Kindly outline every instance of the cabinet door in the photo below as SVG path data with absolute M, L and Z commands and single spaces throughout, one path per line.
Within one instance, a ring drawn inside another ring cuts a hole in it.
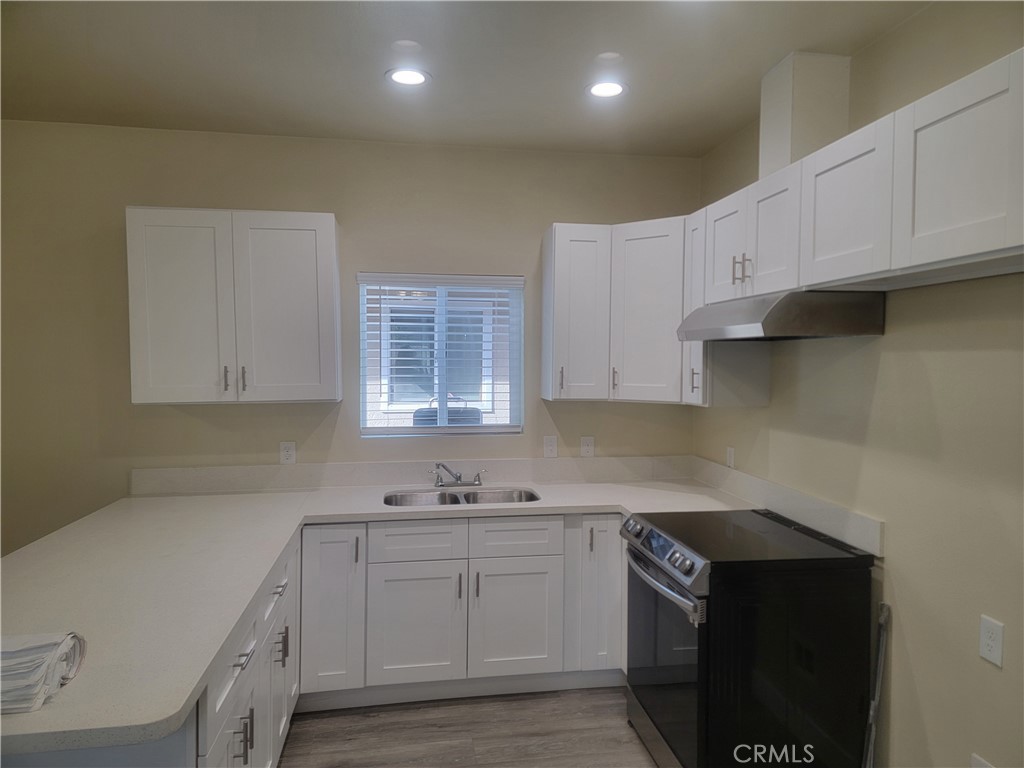
M 469 560 L 469 572 L 471 580 L 468 655 L 468 676 L 475 677 L 554 672 L 562 671 L 563 633 L 563 556 L 518 557 Z
M 542 396 L 548 399 L 607 399 L 609 395 L 609 307 L 611 242 L 609 226 L 601 225 L 555 224 L 548 233 L 544 245 L 543 367 Z
M 756 182 L 747 188 L 747 230 L 746 259 L 740 270 L 745 295 L 756 295 L 796 288 L 799 282 L 800 192 L 801 179 L 799 162 L 782 169 Z
M 368 524 L 368 562 L 373 563 L 457 559 L 466 559 L 468 555 L 468 519 L 451 520 L 428 520 L 372 522 Z
M 893 239 L 893 267 L 904 267 L 1018 246 L 1023 242 L 1022 220 L 1024 176 L 1022 118 L 1022 52 L 1018 51 L 896 112 Z
M 560 516 L 527 516 L 529 517 L 480 518 L 469 521 L 469 556 L 475 558 L 509 557 L 513 556 L 562 554 L 564 546 L 564 518 Z
M 684 260 L 685 268 L 684 291 L 684 317 L 704 305 L 705 279 L 705 241 L 706 209 L 686 217 L 684 227 Z M 704 343 L 699 341 L 682 342 L 683 370 L 681 399 L 684 404 L 703 405 L 704 357 Z
M 611 354 L 613 399 L 655 402 L 681 402 L 681 348 L 676 332 L 683 315 L 683 216 L 664 219 L 617 225 L 612 228 Z
M 256 765 L 253 761 L 254 753 L 254 735 L 251 731 L 254 721 L 254 686 L 250 683 L 244 695 L 239 695 L 226 721 L 207 749 L 206 754 L 199 758 L 198 763 L 203 768 L 243 768 Z
M 424 562 L 375 563 L 368 566 L 367 624 L 367 685 L 377 685 L 457 679 L 466 678 L 467 606 L 470 599 L 466 560 L 440 560 Z
M 709 206 L 706 211 L 705 303 L 713 303 L 738 297 L 743 295 L 741 272 L 746 254 L 746 190 L 742 190 Z
M 338 314 L 339 308 L 334 216 L 330 214 L 273 212 L 233 212 L 235 291 L 239 371 L 239 400 L 247 401 L 339 400 L 341 396 L 338 347 Z
M 301 622 L 301 692 L 329 691 L 363 687 L 364 683 L 366 570 L 365 553 L 365 524 L 345 524 L 341 525 L 313 525 L 303 527 Z
M 800 265 L 800 285 L 809 285 L 869 274 L 890 268 L 891 249 L 893 146 L 893 116 L 889 115 L 806 157 L 802 162 Z
M 237 397 L 231 213 L 227 211 L 143 208 L 126 208 L 132 395 L 132 403 L 234 401 Z
M 622 563 L 619 531 L 621 515 L 588 515 L 583 517 L 583 545 L 581 592 L 582 597 L 581 620 L 581 658 L 583 670 L 613 669 L 620 667 L 621 620 L 623 612 L 621 598 Z

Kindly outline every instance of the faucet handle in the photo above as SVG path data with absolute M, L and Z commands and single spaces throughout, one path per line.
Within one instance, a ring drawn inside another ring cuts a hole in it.
M 473 481 L 473 485 L 482 485 L 482 480 L 481 475 L 488 471 L 485 469 L 480 469 L 476 474 Z
M 442 477 L 440 473 L 437 469 L 428 469 L 427 472 L 435 476 L 434 487 L 443 487 L 443 481 Z

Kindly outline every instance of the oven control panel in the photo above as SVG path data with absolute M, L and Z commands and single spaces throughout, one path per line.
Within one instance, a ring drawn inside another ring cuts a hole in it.
M 710 564 L 682 543 L 649 524 L 642 517 L 634 515 L 628 518 L 623 524 L 619 534 L 635 548 L 643 552 L 647 559 L 655 563 L 697 594 L 701 592 L 706 593 L 710 569 Z

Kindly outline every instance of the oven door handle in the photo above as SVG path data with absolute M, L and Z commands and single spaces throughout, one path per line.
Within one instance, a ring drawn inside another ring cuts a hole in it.
M 629 566 L 644 582 L 658 593 L 683 610 L 688 615 L 690 622 L 696 626 L 705 620 L 705 604 L 703 600 L 694 600 L 653 579 L 638 563 L 638 556 L 627 548 L 627 554 Z

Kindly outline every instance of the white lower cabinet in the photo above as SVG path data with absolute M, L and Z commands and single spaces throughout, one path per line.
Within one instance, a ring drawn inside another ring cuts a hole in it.
M 254 683 L 251 679 L 244 693 L 238 696 L 223 726 L 208 748 L 206 755 L 199 758 L 200 768 L 245 768 L 256 764 L 253 761 L 255 744 L 253 727 L 255 718 L 254 703 Z
M 562 671 L 563 597 L 563 556 L 551 556 L 473 559 L 469 561 L 470 574 L 473 581 L 469 618 L 468 677 L 485 677 Z
M 469 599 L 467 561 L 463 560 L 371 563 L 368 568 L 366 685 L 377 685 L 459 679 L 466 678 L 467 614 Z
M 621 590 L 622 570 L 620 526 L 622 516 L 616 515 L 586 515 L 582 517 L 581 598 L 580 624 L 581 670 L 613 669 L 620 667 L 622 611 Z
M 304 693 L 338 690 L 363 687 L 365 678 L 366 562 L 366 524 L 338 524 L 305 526 L 302 535 L 302 576 L 301 689 Z

